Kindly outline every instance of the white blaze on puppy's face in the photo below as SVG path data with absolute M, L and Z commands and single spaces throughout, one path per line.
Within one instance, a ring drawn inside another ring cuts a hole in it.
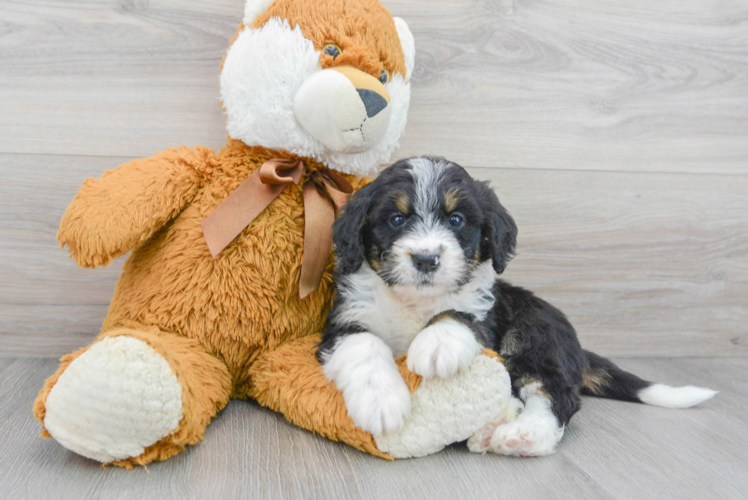
M 438 191 L 435 187 L 448 167 L 447 163 L 417 158 L 410 161 L 415 197 L 413 201 L 415 222 L 392 246 L 386 257 L 387 275 L 395 286 L 415 286 L 421 289 L 421 293 L 440 293 L 455 289 L 461 285 L 469 270 L 469 263 L 466 261 L 464 251 L 455 235 L 439 218 L 439 204 Z M 435 270 L 431 273 L 425 273 L 419 270 L 414 260 L 414 256 L 435 256 Z

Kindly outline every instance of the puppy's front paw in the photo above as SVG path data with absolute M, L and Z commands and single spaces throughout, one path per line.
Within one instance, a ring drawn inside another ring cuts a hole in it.
M 429 326 L 419 333 L 409 347 L 407 358 L 408 368 L 415 373 L 426 378 L 437 376 L 444 378 L 450 377 L 469 365 L 482 348 L 475 338 L 474 332 L 462 323 L 452 319 L 445 319 Z
M 381 339 L 369 333 L 349 334 L 339 341 L 332 354 L 323 360 L 323 370 L 328 379 L 334 382 L 343 395 L 349 415 L 357 426 L 373 434 L 378 435 L 400 429 L 410 410 L 411 400 L 409 388 L 401 376 L 390 349 Z
M 409 389 L 398 372 L 373 375 L 367 384 L 357 389 L 351 388 L 343 393 L 349 415 L 357 426 L 375 435 L 380 435 L 399 430 L 403 426 L 405 418 L 409 414 L 411 405 L 411 397 Z

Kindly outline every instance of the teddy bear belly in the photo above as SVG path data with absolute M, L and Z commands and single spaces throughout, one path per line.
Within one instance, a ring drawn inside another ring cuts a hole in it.
M 271 350 L 292 339 L 320 332 L 331 301 L 331 258 L 319 289 L 302 301 L 298 298 L 298 284 L 303 243 L 303 223 L 291 214 L 282 217 L 283 207 L 271 207 L 282 211 L 269 210 L 261 215 L 215 259 L 211 258 L 200 228 L 204 210 L 197 206 L 188 207 L 180 216 L 133 252 L 123 268 L 104 326 L 105 330 L 120 326 L 151 326 L 199 340 L 207 349 L 225 361 L 233 373 L 246 369 L 258 351 Z

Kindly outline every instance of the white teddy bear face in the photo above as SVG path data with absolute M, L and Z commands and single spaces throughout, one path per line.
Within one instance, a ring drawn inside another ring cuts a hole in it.
M 410 98 L 409 78 L 413 68 L 414 52 L 413 38 L 405 22 L 395 17 L 395 23 L 405 57 L 406 76 L 397 73 L 382 75 L 380 80 L 349 65 L 325 69 L 320 66 L 321 55 L 311 40 L 305 38 L 299 26 L 292 29 L 288 21 L 274 16 L 258 28 L 251 28 L 252 22 L 272 4 L 272 0 L 249 0 L 245 8 L 244 28 L 228 51 L 221 75 L 221 96 L 227 119 L 227 128 L 230 136 L 249 145 L 285 150 L 297 155 L 312 158 L 340 172 L 361 175 L 373 174 L 378 165 L 388 162 L 405 128 Z

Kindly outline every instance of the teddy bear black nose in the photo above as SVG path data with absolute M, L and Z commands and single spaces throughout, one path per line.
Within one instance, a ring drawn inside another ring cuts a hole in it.
M 382 96 L 375 92 L 367 89 L 356 89 L 365 106 L 368 118 L 373 117 L 385 108 L 387 107 L 387 102 Z
M 416 254 L 412 256 L 413 262 L 418 271 L 424 273 L 430 273 L 435 271 L 439 266 L 439 256 L 435 254 Z

